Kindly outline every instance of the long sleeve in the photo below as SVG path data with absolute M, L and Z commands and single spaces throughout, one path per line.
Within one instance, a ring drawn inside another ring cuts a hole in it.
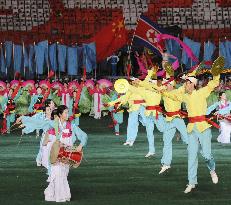
M 87 134 L 83 131 L 77 126 L 76 125 L 72 125 L 73 138 L 73 142 L 74 144 L 76 140 L 76 136 L 77 138 L 80 142 L 80 146 L 81 144 L 84 148 L 87 144 L 88 137 Z
M 219 86 L 220 75 L 216 76 L 215 77 L 214 75 L 213 80 L 210 81 L 207 86 L 204 87 L 198 90 L 199 93 L 203 96 L 207 98 L 208 96 L 209 98 L 210 93 L 218 86 Z
M 108 106 L 113 106 L 117 103 L 126 104 L 128 101 L 129 97 L 131 93 L 128 91 L 126 94 L 115 100 L 108 103 L 110 105 Z
M 217 102 L 212 105 L 208 107 L 206 115 L 208 115 L 214 110 L 218 107 L 219 103 L 220 102 Z

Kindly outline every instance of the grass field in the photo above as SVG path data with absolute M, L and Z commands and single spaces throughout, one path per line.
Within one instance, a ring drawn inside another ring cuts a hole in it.
M 198 175 L 199 184 L 195 192 L 185 195 L 183 192 L 187 183 L 187 157 L 186 146 L 181 143 L 174 140 L 174 151 L 172 168 L 165 174 L 161 176 L 157 175 L 160 169 L 160 161 L 162 153 L 162 136 L 159 132 L 155 132 L 156 158 L 145 159 L 144 156 L 147 152 L 147 144 L 146 135 L 144 129 L 140 126 L 138 137 L 136 142 L 132 148 L 122 146 L 126 135 L 126 122 L 121 129 L 121 137 L 114 136 L 112 130 L 107 127 L 109 120 L 108 116 L 98 121 L 88 117 L 83 116 L 80 120 L 80 127 L 87 133 L 89 138 L 87 147 L 84 151 L 85 157 L 80 167 L 70 171 L 69 180 L 72 196 L 72 201 L 65 204 L 88 205 L 163 205 L 167 204 L 176 205 L 231 205 L 231 146 L 223 146 L 217 143 L 215 139 L 218 133 L 217 131 L 213 131 L 213 151 L 216 162 L 217 170 L 219 181 L 218 185 L 213 185 L 208 171 L 202 158 L 200 156 Z M 47 185 L 45 170 L 36 166 L 35 159 L 39 145 L 39 139 L 35 139 L 35 134 L 28 135 L 24 136 L 19 146 L 17 146 L 19 139 L 19 133 L 16 132 L 5 136 L 1 136 L 0 141 L 0 205 L 34 205 L 53 204 L 45 202 L 43 192 Z

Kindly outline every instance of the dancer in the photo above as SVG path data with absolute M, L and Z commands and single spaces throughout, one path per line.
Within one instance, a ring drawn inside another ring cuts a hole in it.
M 140 120 L 144 126 L 145 124 L 145 118 L 144 114 L 145 106 L 144 108 L 145 100 L 137 92 L 133 92 L 130 90 L 125 89 L 129 87 L 128 81 L 121 79 L 116 81 L 114 86 L 116 91 L 121 94 L 125 93 L 124 95 L 117 99 L 108 103 L 109 106 L 113 106 L 118 103 L 118 106 L 127 104 L 128 102 L 129 107 L 128 111 L 129 113 L 127 129 L 127 137 L 126 141 L 123 145 L 128 145 L 131 147 L 133 146 L 134 142 L 136 139 L 138 132 L 139 120 L 139 116 L 140 116 Z
M 219 94 L 220 100 L 220 101 L 215 103 L 209 107 L 207 111 L 207 115 L 209 115 L 213 110 L 217 109 L 216 113 L 214 114 L 221 118 L 225 118 L 219 121 L 220 123 L 220 134 L 217 139 L 218 142 L 225 144 L 230 143 L 231 129 L 231 123 L 229 120 L 225 119 L 226 116 L 230 116 L 231 104 L 231 102 L 227 100 L 227 97 L 224 91 Z
M 205 116 L 207 109 L 207 104 L 206 99 L 210 94 L 219 84 L 220 75 L 213 76 L 213 80 L 210 81 L 207 86 L 197 90 L 196 87 L 197 83 L 197 79 L 194 75 L 196 74 L 187 75 L 186 80 L 185 90 L 186 92 L 183 97 L 183 101 L 185 102 L 188 115 L 189 123 L 187 127 L 189 137 L 188 152 L 188 179 L 189 183 L 185 189 L 184 193 L 189 193 L 194 189 L 197 184 L 198 155 L 199 147 L 200 145 L 201 149 L 201 153 L 203 157 L 210 172 L 211 177 L 214 184 L 218 184 L 218 177 L 215 171 L 215 162 L 212 154 L 211 147 L 211 141 L 212 135 L 210 127 L 212 126 L 208 124 Z
M 169 76 L 169 78 L 165 79 L 164 80 L 164 84 L 162 85 L 166 86 L 166 90 L 164 90 L 162 94 L 163 98 L 164 106 L 165 110 L 166 120 L 165 128 L 163 132 L 163 140 L 164 144 L 163 149 L 163 155 L 161 161 L 162 167 L 159 173 L 160 174 L 164 173 L 167 170 L 171 168 L 172 154 L 172 141 L 175 135 L 177 129 L 180 132 L 182 141 L 186 144 L 188 144 L 188 138 L 187 129 L 184 120 L 181 118 L 184 117 L 184 113 L 181 111 L 182 99 L 185 92 L 185 90 L 184 86 L 182 86 L 177 89 L 175 87 L 175 83 L 176 85 L 174 78 Z M 175 101 L 174 98 L 175 95 L 178 96 L 179 101 Z

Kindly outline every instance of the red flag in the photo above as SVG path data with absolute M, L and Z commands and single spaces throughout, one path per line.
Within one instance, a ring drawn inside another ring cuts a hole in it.
M 103 28 L 94 38 L 93 36 L 92 42 L 93 40 L 96 44 L 97 61 L 99 61 L 103 60 L 107 57 L 111 55 L 112 53 L 116 51 L 122 47 L 127 44 L 128 38 L 128 33 L 126 29 L 125 30 L 124 20 L 122 16 L 114 20 L 108 25 Z

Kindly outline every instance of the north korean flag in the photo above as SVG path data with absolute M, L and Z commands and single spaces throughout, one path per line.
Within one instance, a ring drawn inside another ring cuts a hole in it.
M 139 19 L 138 23 L 133 39 L 133 45 L 142 46 L 143 46 L 151 50 L 158 55 L 161 56 L 160 49 L 161 51 L 164 47 L 164 44 L 160 42 L 157 42 L 157 40 L 156 35 L 159 34 L 167 33 L 167 31 L 155 23 L 153 22 L 147 17 L 143 15 L 141 15 Z

